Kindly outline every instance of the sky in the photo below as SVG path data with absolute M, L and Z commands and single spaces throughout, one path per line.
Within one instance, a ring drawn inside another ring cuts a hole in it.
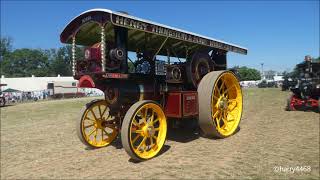
M 43 49 L 56 48 L 63 46 L 59 39 L 61 31 L 70 20 L 84 11 L 94 8 L 104 8 L 116 11 L 125 11 L 134 16 L 193 32 L 242 46 L 248 48 L 248 55 L 244 55 L 233 53 L 228 53 L 228 67 L 239 66 L 247 66 L 261 70 L 261 63 L 264 63 L 264 70 L 289 71 L 293 69 L 295 65 L 303 60 L 305 55 L 310 55 L 318 58 L 320 49 L 319 44 L 319 0 L 291 1 L 184 1 L 85 1 L 65 1 L 61 0 L 53 1 L 5 1 L 1 0 L 1 37 L 10 36 L 13 40 L 13 46 L 15 49 L 20 48 L 39 48 Z

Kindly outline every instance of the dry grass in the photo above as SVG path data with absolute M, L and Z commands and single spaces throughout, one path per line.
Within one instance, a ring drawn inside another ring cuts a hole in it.
M 251 178 L 273 179 L 296 178 L 307 179 L 305 178 L 319 179 L 319 114 L 312 112 L 287 112 L 283 110 L 288 92 L 282 92 L 277 89 L 249 89 L 244 91 L 245 98 L 244 111 L 240 131 L 233 136 L 226 139 L 214 140 L 201 137 L 196 133 L 184 129 L 170 132 L 164 151 L 161 155 L 151 160 L 140 163 L 132 163 L 118 141 L 109 147 L 93 150 L 87 150 L 77 138 L 75 130 L 75 121 L 82 106 L 93 98 L 51 101 L 23 104 L 1 108 L 1 179 L 61 178 L 66 179 L 94 179 L 129 178 L 133 179 L 142 178 L 198 178 L 206 179 L 219 178 L 234 178 L 238 179 Z M 311 166 L 311 172 L 273 172 L 276 166 L 288 167 L 305 166 Z

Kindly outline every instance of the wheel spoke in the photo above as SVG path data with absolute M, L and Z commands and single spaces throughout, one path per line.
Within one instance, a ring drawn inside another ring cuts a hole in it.
M 153 142 L 153 137 L 148 138 L 150 139 L 150 147 L 152 147 L 154 143 Z
M 95 129 L 91 131 L 88 135 L 89 138 L 97 129 L 95 127 Z
M 154 146 L 150 147 L 154 149 L 157 148 L 157 138 L 154 134 L 152 137 L 152 139 L 156 140 L 154 142 L 153 140 L 153 145 Z
M 229 128 L 228 123 L 226 123 L 223 125 L 223 129 L 227 131 L 228 131 Z
M 216 97 L 214 94 L 212 95 L 213 99 L 218 100 L 220 98 Z
M 219 91 L 218 88 L 215 88 L 214 91 L 214 93 L 213 93 L 215 97 L 219 98 L 221 96 Z
M 153 124 L 154 118 L 154 112 L 152 108 L 151 110 L 151 114 L 152 112 L 150 119 L 150 123 Z
M 231 108 L 227 108 L 229 109 L 226 111 L 231 112 L 236 108 L 236 104 L 235 106 Z
M 113 116 L 109 116 L 111 115 L 109 113 L 106 118 L 103 120 L 108 121 L 109 118 Z M 103 115 L 102 116 L 103 118 Z
M 157 120 L 154 120 L 152 124 L 154 125 L 155 123 L 159 121 L 159 118 L 155 119 Z
M 93 110 L 91 108 L 90 111 L 94 117 L 96 120 L 97 118 Z
M 99 112 L 100 118 L 102 118 L 101 109 L 100 105 L 98 105 Z
M 132 140 L 132 144 L 134 144 L 141 135 L 139 134 Z
M 101 115 L 102 117 L 108 108 L 106 105 L 105 108 L 103 112 L 102 111 Z M 107 118 L 108 120 L 109 116 L 109 114 Z
M 103 129 L 102 130 L 108 137 L 109 135 L 109 133 L 105 131 L 107 130 Z
M 213 95 L 214 99 L 216 99 L 215 103 L 212 99 L 212 107 L 215 107 L 217 105 L 218 101 L 219 98 Z
M 152 138 L 155 138 L 153 139 L 157 140 L 157 136 L 153 135 Z
M 214 93 L 213 93 L 214 95 L 216 91 L 217 93 L 217 94 L 220 98 L 221 94 L 220 93 L 220 89 L 217 84 L 217 87 L 214 88 Z
M 143 116 L 141 112 L 141 109 L 138 113 L 137 111 L 137 116 L 141 118 L 143 118 Z
M 225 125 L 227 122 L 227 114 L 224 110 L 222 114 L 223 114 L 222 117 L 223 115 L 222 119 Z
M 234 110 L 237 106 L 237 100 L 235 99 L 229 99 L 228 102 L 228 104 L 233 104 L 235 102 L 234 106 L 232 108 L 229 106 L 228 105 L 228 110 L 226 111 L 230 112 Z
M 132 123 L 133 124 L 138 127 L 140 128 L 141 127 L 139 123 L 137 122 L 135 118 L 133 118 Z
M 114 126 L 110 125 L 106 125 L 107 128 L 112 129 L 112 131 L 116 131 L 116 128 Z
M 95 123 L 85 126 L 84 127 L 85 129 L 90 127 L 94 126 Z
M 139 134 L 143 133 L 143 130 L 139 129 L 140 130 L 133 130 L 132 133 L 136 133 Z
M 147 106 L 144 111 L 143 116 L 142 118 L 144 123 L 147 124 L 147 123 L 146 119 L 147 121 L 146 117 L 147 119 L 147 113 L 148 109 Z
M 234 118 L 231 119 L 226 121 L 231 122 L 235 120 Z
M 220 123 L 221 117 L 221 113 L 218 114 L 220 115 L 219 118 L 216 119 L 216 121 L 218 129 L 220 129 Z
M 98 130 L 96 130 L 95 133 L 94 138 L 94 142 L 97 143 L 97 136 Z
M 228 113 L 224 112 L 224 116 L 223 120 L 224 124 L 223 129 L 228 130 L 229 125 L 228 121 L 229 122 L 227 119 L 227 114 Z
M 141 147 L 142 152 L 144 152 L 146 150 L 146 146 L 147 147 L 145 142 L 147 141 L 145 141 Z
M 140 143 L 136 149 L 138 149 L 139 151 L 140 148 L 145 142 L 147 138 L 148 137 L 144 137 L 142 141 Z
M 228 109 L 225 113 L 225 118 L 226 122 L 230 122 L 235 120 L 234 119 L 230 119 L 229 121 L 228 117 L 230 114 L 229 112 L 228 114 Z
M 229 91 L 230 90 L 234 87 L 235 87 L 234 83 L 232 86 L 228 87 L 224 93 L 225 94 L 227 94 Z
M 236 102 L 237 104 L 237 99 L 228 99 L 228 103 Z
M 225 83 L 223 79 L 221 78 L 222 83 L 221 84 L 220 88 L 219 89 L 219 93 L 220 95 L 224 95 L 224 92 L 222 90 L 224 89 L 224 85 Z
M 95 123 L 96 120 L 91 119 L 87 117 L 84 119 L 87 120 L 94 121 Z
M 231 113 L 228 114 L 233 117 L 233 120 L 232 121 L 236 120 L 236 116 Z
M 217 110 L 212 117 L 214 120 L 219 113 L 219 110 Z
M 103 141 L 104 140 L 103 137 L 103 129 L 101 129 L 101 140 Z

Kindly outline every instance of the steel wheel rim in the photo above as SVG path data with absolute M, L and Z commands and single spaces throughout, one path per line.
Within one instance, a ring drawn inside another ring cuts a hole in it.
M 143 159 L 148 159 L 153 157 L 158 154 L 162 147 L 165 141 L 167 129 L 166 118 L 164 113 L 161 108 L 157 105 L 153 103 L 147 103 L 138 109 L 135 113 L 131 120 L 129 128 L 129 139 L 131 148 L 135 154 L 139 157 Z
M 238 126 L 240 122 L 242 111 L 242 91 L 237 79 L 232 72 L 227 72 L 219 76 L 214 86 L 211 99 L 211 103 L 212 111 L 211 115 L 217 131 L 224 136 L 228 136 L 234 133 Z
M 109 145 L 116 137 L 118 133 L 118 131 L 115 124 L 115 118 L 110 115 L 109 112 L 110 110 L 105 101 L 98 101 L 91 106 L 87 108 L 82 118 L 81 125 L 81 129 L 82 135 L 86 141 L 86 142 L 95 147 L 103 147 Z

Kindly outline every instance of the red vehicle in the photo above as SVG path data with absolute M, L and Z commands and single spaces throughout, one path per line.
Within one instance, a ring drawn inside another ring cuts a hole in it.
M 320 61 L 312 61 L 310 56 L 306 56 L 305 61 L 299 64 L 297 64 L 297 68 L 300 74 L 296 85 L 295 86 L 290 88 L 291 92 L 292 90 L 292 95 L 288 98 L 287 105 L 286 109 L 290 111 L 301 110 L 313 110 L 311 109 L 318 110 L 320 113 Z
M 62 43 L 71 44 L 73 52 L 72 61 L 72 66 L 74 78 L 79 80 L 79 87 L 98 88 L 105 93 L 105 100 L 97 100 L 87 104 L 83 110 L 77 126 L 78 137 L 86 145 L 94 148 L 107 146 L 121 133 L 121 141 L 124 148 L 131 158 L 138 160 L 147 160 L 157 155 L 165 143 L 167 131 L 167 123 L 178 121 L 182 123 L 187 123 L 186 118 L 198 119 L 200 128 L 206 136 L 224 138 L 234 134 L 238 128 L 242 112 L 242 92 L 237 78 L 233 72 L 227 70 L 227 52 L 233 52 L 247 55 L 247 49 L 242 47 L 186 31 L 142 19 L 120 12 L 115 12 L 105 9 L 92 9 L 77 16 L 65 27 L 60 37 Z M 77 45 L 85 47 L 85 59 L 77 59 L 75 51 Z

